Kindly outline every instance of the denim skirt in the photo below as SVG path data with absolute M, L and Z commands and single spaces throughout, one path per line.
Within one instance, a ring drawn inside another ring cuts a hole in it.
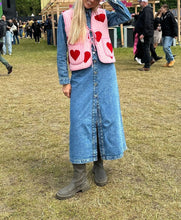
M 114 64 L 102 64 L 95 54 L 93 57 L 93 63 L 91 67 L 81 70 L 72 72 L 71 83 L 72 91 L 71 89 L 70 110 L 70 144 L 69 142 L 70 150 L 70 161 L 74 164 L 81 164 L 96 161 L 98 156 L 97 141 L 99 141 L 99 147 L 102 160 L 113 160 L 123 157 L 123 152 L 127 149 L 126 144 L 122 121 L 118 88 L 115 66 Z

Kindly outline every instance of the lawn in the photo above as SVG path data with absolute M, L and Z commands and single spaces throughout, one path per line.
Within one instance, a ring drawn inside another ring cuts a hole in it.
M 124 127 L 128 149 L 122 159 L 105 162 L 105 168 L 108 174 L 108 184 L 104 187 L 99 187 L 94 184 L 93 177 L 91 172 L 92 164 L 88 164 L 87 169 L 88 177 L 91 184 L 91 189 L 84 193 L 80 193 L 68 200 L 59 201 L 55 199 L 55 193 L 62 187 L 70 182 L 72 175 L 72 167 L 69 161 L 68 137 L 69 127 L 69 99 L 63 95 L 58 79 L 56 63 L 56 47 L 47 45 L 43 39 L 40 44 L 35 44 L 34 40 L 22 39 L 19 45 L 13 45 L 13 56 L 4 56 L 13 66 L 13 74 L 7 75 L 5 67 L 1 64 L 0 75 L 0 199 L 0 219 L 15 220 L 48 220 L 94 220 L 157 220 L 181 220 L 181 133 L 180 129 L 181 121 L 181 46 L 171 48 L 176 56 L 175 66 L 171 68 L 164 68 L 165 58 L 154 64 L 149 72 L 141 72 L 137 70 L 141 66 L 133 60 L 132 48 L 120 48 L 115 50 L 117 74 Z M 162 48 L 158 46 L 157 51 L 158 55 L 163 56 Z

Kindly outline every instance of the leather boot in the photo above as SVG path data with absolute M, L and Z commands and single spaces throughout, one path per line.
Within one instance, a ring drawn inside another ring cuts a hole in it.
M 103 161 L 100 156 L 99 158 L 98 156 L 98 161 L 94 161 L 93 171 L 94 175 L 94 180 L 96 184 L 96 185 L 101 186 L 103 186 L 107 184 L 107 175 L 104 169 L 103 165 Z
M 8 73 L 9 75 L 12 71 L 12 68 L 14 68 L 10 65 L 7 66 Z
M 90 187 L 89 183 L 87 179 L 86 172 L 86 164 L 73 164 L 74 173 L 73 174 L 73 178 L 69 185 L 65 187 L 56 193 L 56 198 L 61 200 L 66 199 L 73 197 L 76 193 L 82 191 L 82 192 L 87 191 Z

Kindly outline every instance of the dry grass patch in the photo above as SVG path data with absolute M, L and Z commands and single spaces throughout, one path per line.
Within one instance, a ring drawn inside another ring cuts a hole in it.
M 70 181 L 72 174 L 72 169 L 69 159 L 68 145 L 69 119 L 69 100 L 63 96 L 58 80 L 56 64 L 56 48 L 52 46 L 47 46 L 43 40 L 40 44 L 34 44 L 34 40 L 24 39 L 19 44 L 13 47 L 13 57 L 5 56 L 13 66 L 13 73 L 7 77 L 5 68 L 1 66 L 0 78 L 1 82 L 0 91 L 0 174 L 0 188 L 1 192 L 0 203 L 0 218 L 11 220 L 28 219 L 32 220 L 43 219 L 62 220 L 66 219 L 81 220 L 97 219 L 102 220 L 107 219 L 124 220 L 143 219 L 176 220 L 181 219 L 181 169 L 180 165 L 181 161 L 180 143 L 181 139 L 180 131 L 181 117 L 181 93 L 180 89 L 181 77 L 181 47 L 172 48 L 176 57 L 176 65 L 172 68 L 164 68 L 160 66 L 166 62 L 162 60 L 154 64 L 149 72 L 140 72 L 136 70 L 140 67 L 133 59 L 132 48 L 120 48 L 115 51 L 117 59 L 116 63 L 123 119 L 128 148 L 129 148 L 121 160 L 105 161 L 105 167 L 108 173 L 109 181 L 107 186 L 100 188 L 94 184 L 91 171 L 92 164 L 88 164 L 88 177 L 91 183 L 91 189 L 83 194 L 78 194 L 73 198 L 63 201 L 59 201 L 54 198 L 56 191 Z M 164 55 L 160 46 L 157 50 L 159 55 Z

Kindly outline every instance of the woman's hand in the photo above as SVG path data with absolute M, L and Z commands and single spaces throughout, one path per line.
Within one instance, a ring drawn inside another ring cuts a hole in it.
M 139 38 L 140 38 L 140 40 L 144 39 L 144 35 L 142 33 Z
M 69 99 L 71 96 L 71 84 L 65 84 L 64 86 L 63 84 L 62 90 L 65 96 L 67 96 Z

